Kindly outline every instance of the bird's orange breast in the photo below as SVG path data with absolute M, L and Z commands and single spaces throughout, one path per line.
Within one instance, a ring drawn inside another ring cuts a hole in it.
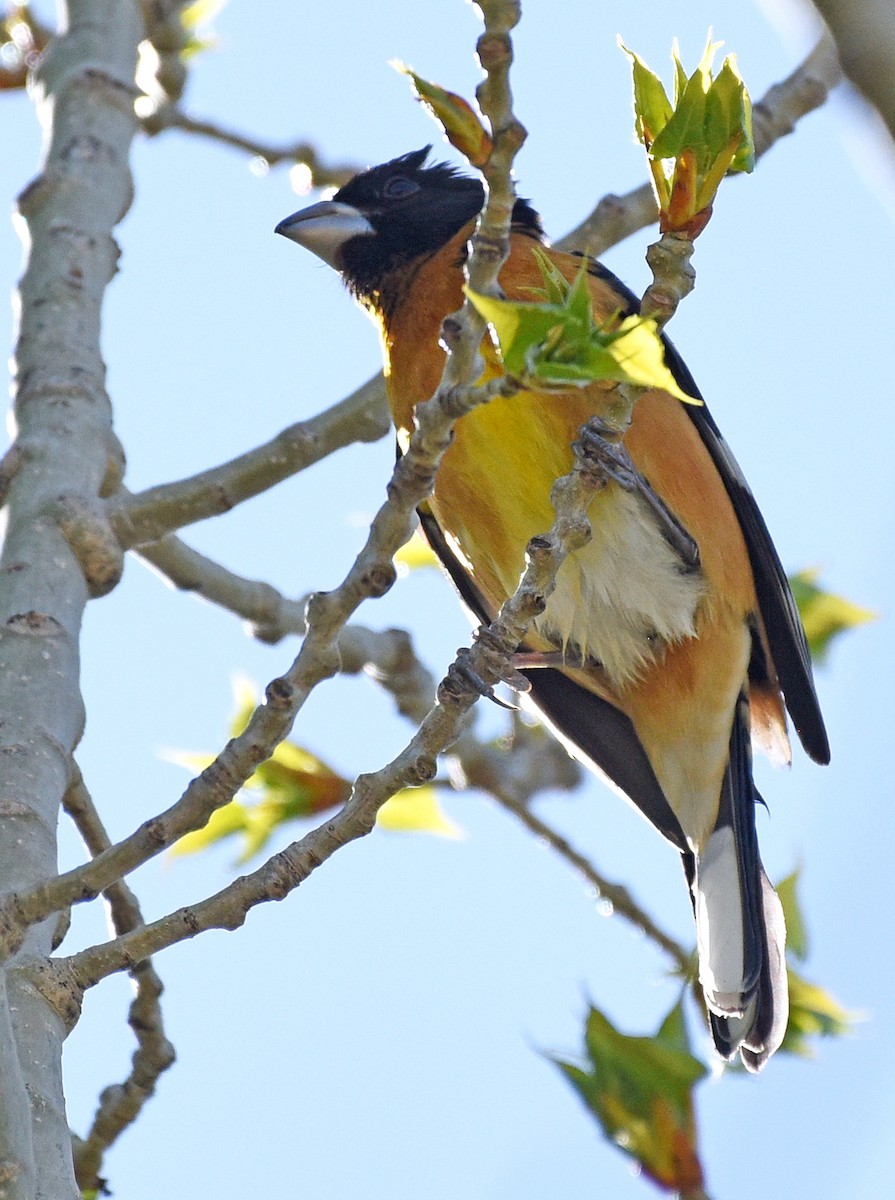
M 496 607 L 515 587 L 523 566 L 525 546 L 530 537 L 549 528 L 554 518 L 548 495 L 555 479 L 569 471 L 573 462 L 571 445 L 585 421 L 606 409 L 606 391 L 598 385 L 561 394 L 524 392 L 508 399 L 498 399 L 471 412 L 456 424 L 454 440 L 439 469 L 432 506 L 443 531 L 458 545 L 488 602 Z M 639 399 L 625 443 L 634 463 L 699 544 L 709 603 L 714 592 L 722 595 L 741 615 L 757 607 L 745 542 L 724 485 L 692 422 L 676 399 L 661 391 L 649 391 Z M 462 303 L 461 250 L 470 231 L 464 230 L 451 244 L 407 274 L 402 297 L 384 335 L 389 396 L 399 435 L 412 433 L 414 406 L 436 390 L 444 364 L 444 352 L 438 343 L 442 320 Z M 531 239 L 517 235 L 499 282 L 510 299 L 528 298 L 542 282 Z M 597 320 L 618 308 L 618 297 L 602 279 L 590 279 Z M 578 270 L 581 261 L 573 256 L 553 253 L 551 257 L 570 280 Z M 592 516 L 599 521 L 599 498 Z

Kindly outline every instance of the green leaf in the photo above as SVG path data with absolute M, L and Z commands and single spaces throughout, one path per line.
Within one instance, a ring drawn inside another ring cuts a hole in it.
M 735 55 L 729 55 L 724 61 L 708 92 L 706 108 L 707 140 L 711 146 L 717 147 L 719 153 L 734 138 L 737 148 L 728 170 L 750 173 L 754 169 L 755 159 L 752 126 L 752 107 L 750 98 L 736 64 Z
M 640 56 L 625 46 L 620 36 L 618 43 L 623 52 L 630 58 L 632 65 L 635 119 L 635 134 L 639 141 L 649 150 L 654 139 L 665 126 L 671 117 L 673 109 L 661 80 L 648 66 Z
M 841 1037 L 851 1033 L 854 1025 L 862 1016 L 844 1009 L 830 993 L 805 979 L 790 968 L 788 972 L 790 1005 L 789 1021 L 781 1050 L 808 1058 L 813 1052 L 809 1039 L 820 1036 Z
M 631 316 L 622 321 L 615 330 L 595 329 L 587 343 L 578 344 L 574 358 L 564 362 L 559 347 L 535 355 L 532 360 L 532 376 L 547 383 L 573 383 L 583 387 L 594 381 L 610 380 L 647 388 L 660 388 L 683 402 L 697 404 L 701 402 L 682 391 L 665 363 L 664 350 L 655 320 Z
M 253 682 L 243 675 L 234 675 L 231 682 L 236 703 L 236 710 L 230 725 L 230 737 L 236 737 L 244 731 L 255 709 L 260 701 L 259 691 Z
M 590 1008 L 585 1037 L 588 1064 L 586 1069 L 554 1059 L 603 1128 L 604 1135 L 632 1157 L 655 1182 L 668 1190 L 691 1191 L 702 1187 L 703 1176 L 698 1154 L 693 1089 L 707 1073 L 707 1067 L 691 1054 L 684 1024 L 682 1001 L 677 1002 L 654 1037 L 634 1037 L 621 1033 L 596 1008 Z
M 672 58 L 675 76 L 674 85 L 674 107 L 678 105 L 686 89 L 688 81 L 688 77 L 680 57 L 679 44 L 675 37 L 672 44 Z
M 216 47 L 217 39 L 211 26 L 215 18 L 226 5 L 227 0 L 197 0 L 180 11 L 180 21 L 186 35 L 179 52 L 182 59 L 187 60 Z
M 172 846 L 170 853 L 175 857 L 199 852 L 218 842 L 245 831 L 248 823 L 247 811 L 244 805 L 234 800 L 214 812 L 206 825 L 201 829 L 187 833 Z
M 833 640 L 845 631 L 877 619 L 877 614 L 852 602 L 845 598 L 825 590 L 816 583 L 820 572 L 806 569 L 791 576 L 789 582 L 798 607 L 812 656 L 821 665 L 825 660 Z
M 710 35 L 702 59 L 693 74 L 687 77 L 681 62 L 676 41 L 673 46 L 674 80 L 674 106 L 669 105 L 660 81 L 638 56 L 619 43 L 632 60 L 636 133 L 647 153 L 660 211 L 660 225 L 663 230 L 676 230 L 695 237 L 705 225 L 721 180 L 728 171 L 751 171 L 754 164 L 751 103 L 733 56 L 726 58 L 716 77 L 712 77 L 712 62 L 721 43 L 713 43 Z
M 657 135 L 649 152 L 656 158 L 678 158 L 686 149 L 697 152 L 697 162 L 701 164 L 703 159 L 707 157 L 707 149 L 704 145 L 706 122 L 706 99 L 710 78 L 701 66 L 688 79 L 680 99 L 668 121 Z
M 619 323 L 616 316 L 597 326 L 594 322 L 586 259 L 570 285 L 540 251 L 536 251 L 544 282 L 544 300 L 516 301 L 480 294 L 467 287 L 464 293 L 493 329 L 505 371 L 512 376 L 539 389 L 570 390 L 602 381 L 620 382 L 648 388 L 662 388 L 684 402 L 700 403 L 682 391 L 664 362 L 664 349 L 655 321 L 632 315 Z
M 504 367 L 507 372 L 518 377 L 525 373 L 528 350 L 545 343 L 554 331 L 561 328 L 566 315 L 561 305 L 543 303 L 533 303 L 511 301 L 477 293 L 466 286 L 465 291 L 472 304 L 491 326 L 497 339 Z
M 445 813 L 438 802 L 436 789 L 430 785 L 403 789 L 390 798 L 380 809 L 377 815 L 377 826 L 391 832 L 421 832 L 452 839 L 462 839 L 463 831 Z
M 211 23 L 226 5 L 227 0 L 193 0 L 195 1 L 180 10 L 180 20 L 183 27 L 190 30 L 195 30 L 204 25 Z
M 394 556 L 394 562 L 409 571 L 425 567 L 438 567 L 439 563 L 437 557 L 419 530 L 416 530 L 412 536 L 397 552 Z

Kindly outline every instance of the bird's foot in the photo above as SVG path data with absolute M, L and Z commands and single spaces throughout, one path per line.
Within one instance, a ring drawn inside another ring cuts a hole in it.
M 628 452 L 621 441 L 623 435 L 596 417 L 581 428 L 576 447 L 608 481 L 614 482 L 626 491 L 639 495 L 653 514 L 668 544 L 674 549 L 687 571 L 697 570 L 700 562 L 699 548 L 696 542 L 642 474 L 637 470 Z

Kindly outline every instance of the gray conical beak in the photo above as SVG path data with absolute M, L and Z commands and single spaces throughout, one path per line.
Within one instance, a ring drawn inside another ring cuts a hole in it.
M 340 270 L 339 252 L 344 243 L 354 237 L 375 234 L 374 228 L 363 214 L 352 206 L 334 201 L 324 201 L 297 212 L 286 218 L 276 226 L 275 232 L 304 246 L 335 269 Z

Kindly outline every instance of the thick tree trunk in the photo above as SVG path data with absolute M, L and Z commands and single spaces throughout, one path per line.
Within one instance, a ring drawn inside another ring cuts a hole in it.
M 37 106 L 48 137 L 42 172 L 19 198 L 27 245 L 14 389 L 17 438 L 4 466 L 10 480 L 7 533 L 0 566 L 0 869 L 3 891 L 30 887 L 56 873 L 56 829 L 60 803 L 71 777 L 72 753 L 83 730 L 83 706 L 79 688 L 78 638 L 85 601 L 113 584 L 118 571 L 97 512 L 97 497 L 120 468 L 99 344 L 101 302 L 116 267 L 117 249 L 111 233 L 129 206 L 132 186 L 127 157 L 136 126 L 133 109 L 136 50 L 142 31 L 137 0 L 69 0 L 63 7 L 63 34 L 52 44 L 38 77 Z M 0 1109 L 0 1197 L 4 1200 L 77 1197 L 61 1082 L 61 1054 L 67 1019 L 41 993 L 39 965 L 52 948 L 54 919 L 33 928 L 0 975 L 0 1070 L 4 1093 Z

